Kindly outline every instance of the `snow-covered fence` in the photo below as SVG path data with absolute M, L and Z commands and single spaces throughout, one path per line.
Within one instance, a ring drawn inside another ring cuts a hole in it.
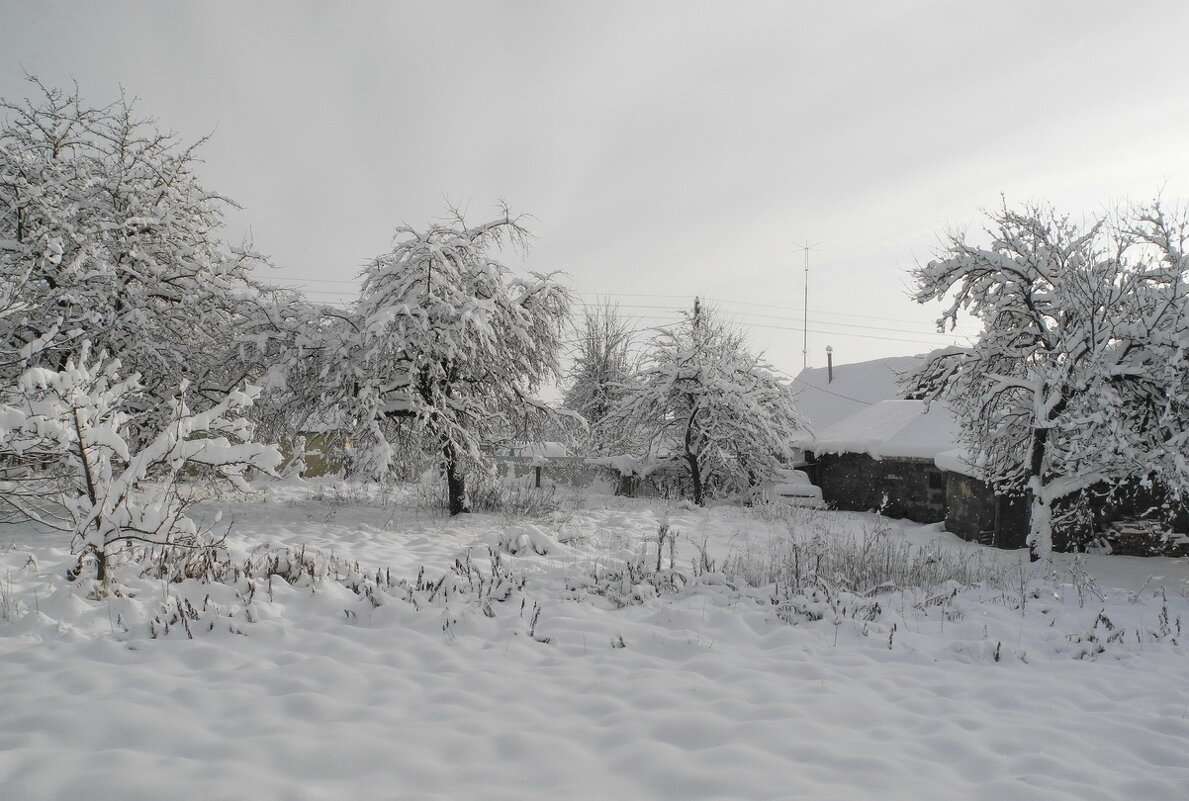
M 582 457 L 556 457 L 544 458 L 497 456 L 495 459 L 499 475 L 505 477 L 528 478 L 537 486 L 567 486 L 575 488 L 594 488 L 617 494 L 638 497 L 682 497 L 687 489 L 685 472 L 677 467 L 663 467 L 652 470 L 647 477 L 632 476 L 624 478 L 616 468 Z
M 497 470 L 501 476 L 518 478 L 531 477 L 536 485 L 562 485 L 578 488 L 585 488 L 603 486 L 614 488 L 618 480 L 618 473 L 610 467 L 590 464 L 583 457 L 553 457 L 545 459 L 530 457 L 497 456 L 495 460 L 497 464 Z

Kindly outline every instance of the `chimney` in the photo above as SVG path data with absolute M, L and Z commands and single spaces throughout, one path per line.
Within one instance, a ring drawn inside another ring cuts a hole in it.
M 828 383 L 832 383 L 833 377 L 832 352 L 832 346 L 827 345 L 826 348 L 828 372 Z

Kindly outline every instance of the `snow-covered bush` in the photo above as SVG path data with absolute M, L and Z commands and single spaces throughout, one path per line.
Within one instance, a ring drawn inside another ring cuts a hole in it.
M 1008 581 L 1007 571 L 997 556 L 942 545 L 918 546 L 893 533 L 882 519 L 861 531 L 832 531 L 827 527 L 828 513 L 802 509 L 787 526 L 787 534 L 772 542 L 770 549 L 761 552 L 749 551 L 734 553 L 724 561 L 723 572 L 734 580 L 753 586 L 775 585 L 783 593 L 798 594 L 827 586 L 865 596 L 885 591 L 912 589 L 934 594 L 952 585 L 1000 587 Z
M 128 411 L 141 406 L 147 393 L 137 374 L 122 376 L 119 360 L 92 355 L 89 344 L 83 343 L 77 356 L 70 356 L 61 370 L 28 367 L 0 406 L 0 496 L 9 511 L 44 526 L 72 533 L 80 567 L 92 561 L 103 591 L 108 590 L 109 562 L 117 547 L 135 541 L 169 545 L 179 548 L 204 548 L 201 532 L 187 514 L 175 480 L 186 467 L 203 466 L 242 486 L 244 472 L 251 468 L 273 470 L 281 458 L 275 448 L 250 442 L 250 426 L 241 415 L 259 391 L 251 387 L 226 394 L 219 402 L 201 411 L 193 411 L 188 403 L 189 387 L 185 381 L 173 396 L 165 399 L 161 417 L 169 422 L 145 442 L 134 437 L 136 418 Z
M 247 249 L 230 247 L 219 237 L 228 201 L 202 186 L 196 175 L 198 143 L 187 147 L 135 114 L 133 101 L 123 97 L 109 106 L 90 106 L 75 92 L 63 92 L 30 78 L 35 98 L 21 102 L 0 100 L 0 403 L 0 475 L 6 512 L 75 533 L 79 555 L 96 561 L 98 577 L 105 582 L 112 545 L 137 538 L 173 542 L 197 536 L 172 483 L 183 466 L 203 464 L 234 480 L 247 465 L 271 468 L 273 450 L 247 442 L 246 413 L 258 391 L 240 388 L 265 374 L 286 340 L 278 332 L 297 296 L 265 289 L 249 275 L 264 260 Z

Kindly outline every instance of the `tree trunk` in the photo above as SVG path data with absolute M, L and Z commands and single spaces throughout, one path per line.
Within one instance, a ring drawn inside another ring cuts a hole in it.
M 73 407 L 72 412 L 77 441 L 77 448 L 88 499 L 93 508 L 98 505 L 97 489 L 89 459 L 82 430 L 82 426 L 78 407 Z M 94 521 L 99 542 L 93 546 L 97 562 L 96 577 L 105 591 L 108 584 L 108 570 L 106 546 L 106 538 L 103 534 L 102 515 L 98 515 Z
M 108 581 L 108 570 L 106 549 L 102 547 L 95 548 L 96 564 L 96 578 L 100 583 L 102 587 L 106 589 Z
M 687 452 L 686 457 L 690 472 L 693 496 L 692 501 L 699 506 L 703 506 L 705 501 L 704 494 L 704 486 L 699 463 L 696 455 Z
M 444 459 L 448 493 L 448 509 L 451 516 L 471 512 L 466 492 L 465 475 L 462 471 L 455 447 L 452 443 L 447 443 L 443 448 Z
M 695 443 L 699 443 L 696 450 L 700 451 L 704 438 L 701 431 L 696 429 L 695 423 L 697 415 L 696 401 L 692 396 L 688 398 L 693 408 L 687 422 L 684 438 L 684 446 L 685 456 L 690 472 L 694 503 L 700 506 L 704 506 L 704 486 L 698 456 L 695 450 Z M 698 311 L 698 303 L 695 297 L 695 316 Z
M 1035 477 L 1030 483 L 1032 495 L 1030 511 L 1029 533 L 1027 538 L 1030 554 L 1030 560 L 1034 562 L 1050 557 L 1052 552 L 1052 500 L 1048 488 L 1044 486 L 1039 477 Z
M 1028 487 L 1032 496 L 1030 512 L 1029 533 L 1026 541 L 1029 547 L 1031 562 L 1050 558 L 1052 551 L 1052 495 L 1046 479 L 1047 465 L 1047 443 L 1049 431 L 1046 427 L 1035 427 L 1033 431 L 1031 449 L 1029 456 L 1029 474 Z M 1034 421 L 1034 426 L 1038 426 L 1038 421 Z

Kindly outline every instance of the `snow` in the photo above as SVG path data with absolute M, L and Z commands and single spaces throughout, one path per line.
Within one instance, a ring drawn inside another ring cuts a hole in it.
M 958 447 L 937 454 L 934 459 L 936 465 L 940 470 L 984 480 L 984 472 L 974 461 L 966 447 Z
M 608 466 L 615 470 L 622 476 L 630 476 L 634 475 L 647 476 L 651 471 L 662 462 L 655 460 L 639 459 L 627 454 L 619 454 L 611 456 L 586 458 L 586 464 Z
M 1158 628 L 1162 607 L 1171 621 L 1189 620 L 1189 564 L 1184 560 L 1054 556 L 1057 575 L 1024 590 L 981 588 L 880 594 L 882 612 L 870 623 L 847 617 L 781 622 L 765 588 L 729 587 L 723 572 L 709 571 L 681 591 L 645 597 L 619 609 L 583 579 L 654 543 L 662 521 L 677 532 L 675 562 L 680 569 L 706 550 L 710 559 L 763 557 L 794 529 L 832 538 L 886 528 L 885 536 L 1018 566 L 1027 556 L 965 544 L 936 528 L 843 513 L 686 507 L 595 496 L 579 497 L 547 519 L 520 522 L 481 513 L 450 520 L 408 505 L 403 497 L 369 498 L 350 488 L 276 490 L 254 501 L 209 503 L 203 511 L 233 520 L 228 546 L 238 554 L 288 545 L 406 578 L 439 576 L 458 558 L 504 544 L 518 547 L 500 557 L 526 580 L 521 597 L 493 605 L 493 617 L 466 602 L 415 607 L 386 595 L 377 607 L 339 584 L 269 581 L 246 607 L 223 587 L 163 583 L 125 572 L 126 593 L 96 602 L 63 578 L 67 543 L 17 526 L 0 529 L 0 796 L 15 799 L 518 799 L 998 799 L 1182 800 L 1189 785 L 1189 696 L 1184 645 L 1129 632 Z M 149 639 L 145 617 L 166 594 L 203 603 L 203 592 L 238 612 L 214 626 Z M 1097 654 L 1085 638 L 1101 612 L 1128 635 Z
M 886 400 L 874 404 L 800 441 L 800 446 L 817 454 L 828 453 L 865 453 L 876 459 L 889 458 L 916 458 L 935 459 L 939 454 L 954 450 L 958 441 L 958 426 L 953 416 L 941 402 L 927 403 L 916 400 Z
M 815 505 L 820 505 L 822 501 L 822 492 L 821 488 L 811 483 L 807 473 L 796 469 L 785 469 L 778 472 L 771 482 L 764 487 L 764 497 L 770 501 L 778 501 L 782 500 Z
M 885 358 L 850 364 L 842 364 L 834 366 L 832 381 L 828 368 L 807 368 L 800 372 L 792 383 L 798 410 L 816 431 L 820 431 L 879 401 L 898 399 L 904 396 L 898 385 L 900 375 L 910 372 L 923 360 L 921 356 Z

